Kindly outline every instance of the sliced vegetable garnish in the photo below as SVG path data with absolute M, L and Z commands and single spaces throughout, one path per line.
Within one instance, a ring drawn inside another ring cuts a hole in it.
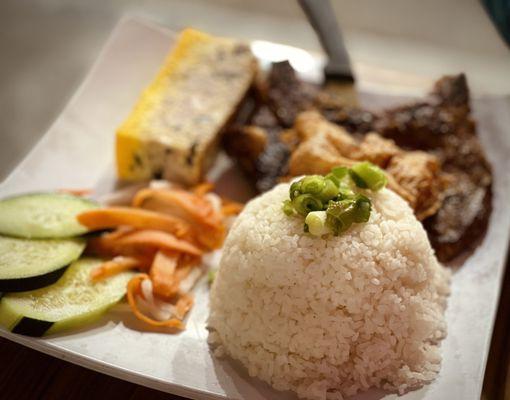
M 100 230 L 122 226 L 128 226 L 140 229 L 155 229 L 171 233 L 179 237 L 185 236 L 191 229 L 189 223 L 179 218 L 157 212 L 130 207 L 109 207 L 107 208 L 98 208 L 80 213 L 77 217 L 79 222 L 91 230 Z
M 377 191 L 383 188 L 387 183 L 387 179 L 385 173 L 377 166 L 369 162 L 362 162 L 354 165 L 350 170 L 351 176 L 355 182 L 358 187 L 365 188 L 369 188 L 370 190 Z
M 317 195 L 321 193 L 325 186 L 325 181 L 323 177 L 319 175 L 311 175 L 307 176 L 301 180 L 301 184 L 300 191 L 303 193 L 308 193 L 313 195 Z
M 225 216 L 237 215 L 241 212 L 244 207 L 244 205 L 239 203 L 233 202 L 229 202 L 225 204 L 224 204 L 221 209 L 221 213 Z
M 124 251 L 132 252 L 131 254 L 137 250 L 159 249 L 170 252 L 175 251 L 198 256 L 202 255 L 202 251 L 188 241 L 182 240 L 169 233 L 161 231 L 145 229 L 146 230 L 136 230 L 128 232 L 113 240 L 108 238 L 108 236 L 96 238 L 91 240 L 92 244 L 106 252 L 112 254 L 116 253 L 125 254 Z
M 204 196 L 200 196 L 180 189 L 143 189 L 137 193 L 133 201 L 133 206 L 155 211 L 182 219 L 194 227 L 194 234 L 198 242 L 203 246 L 210 250 L 220 248 L 225 236 L 225 228 L 222 222 L 222 216 L 221 211 L 216 211 L 210 202 Z
M 98 317 L 105 311 L 124 297 L 127 283 L 134 273 L 129 272 L 123 272 L 97 283 L 93 283 L 90 278 L 91 271 L 103 262 L 98 259 L 82 259 L 73 263 L 59 280 L 52 285 L 36 290 L 27 292 L 6 294 L 0 301 L 0 324 L 10 330 L 17 333 L 34 336 L 38 336 L 57 332 L 61 330 L 82 325 Z
M 371 200 L 363 194 L 357 192 L 359 187 L 375 191 L 382 189 L 387 183 L 386 176 L 380 168 L 368 162 L 360 162 L 351 168 L 343 167 L 334 167 L 331 172 L 324 176 L 316 175 L 310 175 L 292 183 L 289 190 L 289 199 L 284 200 L 282 207 L 283 212 L 288 216 L 301 215 L 305 217 L 304 231 L 315 236 L 320 236 L 330 233 L 338 235 L 350 228 L 353 223 L 361 223 L 369 221 L 371 210 Z
M 153 284 L 153 292 L 165 298 L 170 298 L 178 293 L 179 289 L 179 282 L 176 277 L 176 270 L 179 259 L 179 255 L 174 253 L 174 254 L 167 253 L 160 251 L 155 255 L 150 271 L 150 277 Z
M 85 211 L 99 207 L 96 203 L 84 198 L 62 193 L 37 193 L 8 198 L 0 201 L 0 234 L 24 238 L 31 238 L 44 239 L 72 237 L 86 233 L 88 229 L 77 221 L 76 216 Z
M 217 273 L 217 271 L 215 270 L 209 270 L 208 272 L 207 279 L 209 284 L 211 285 L 214 281 L 216 277 Z
M 115 275 L 121 272 L 129 270 L 136 268 L 141 268 L 142 264 L 139 259 L 132 257 L 117 256 L 113 259 L 109 261 L 104 262 L 92 270 L 90 277 L 93 282 L 98 282 L 102 280 Z
M 296 197 L 292 202 L 294 208 L 300 215 L 306 216 L 309 212 L 322 210 L 324 205 L 321 200 L 315 197 L 311 194 L 305 193 L 307 194 L 302 194 Z
M 128 300 L 135 316 L 149 325 L 184 329 L 183 319 L 192 306 L 194 300 L 189 293 L 204 272 L 202 266 L 202 255 L 212 249 L 220 248 L 225 236 L 227 217 L 240 213 L 243 205 L 208 192 L 214 187 L 209 182 L 195 187 L 192 192 L 171 186 L 140 189 L 133 197 L 133 207 L 116 207 L 102 208 L 85 212 L 79 215 L 79 220 L 91 229 L 96 230 L 115 228 L 113 232 L 105 232 L 90 239 L 86 251 L 100 257 L 107 257 L 111 260 L 99 264 L 91 273 L 91 279 L 95 282 L 101 282 L 105 279 L 128 270 L 137 269 L 148 274 L 139 275 L 132 279 L 128 286 Z
M 199 184 L 193 188 L 193 193 L 199 196 L 202 196 L 209 192 L 211 192 L 214 188 L 215 185 L 211 182 L 204 182 L 200 184 Z
M 68 265 L 79 257 L 85 248 L 85 241 L 81 239 L 44 239 L 32 240 L 0 236 L 0 291 L 13 292 L 30 290 L 49 285 L 59 279 Z
M 327 215 L 325 211 L 315 211 L 308 214 L 305 219 L 305 223 L 308 227 L 308 232 L 315 236 L 321 236 L 330 232 L 329 228 L 326 224 Z
M 327 217 L 327 224 L 335 235 L 337 235 L 345 231 L 350 228 L 355 219 L 356 205 L 354 200 L 348 199 L 350 200 L 341 200 L 337 202 L 332 202 L 328 207 L 326 211 Z
M 371 202 L 369 198 L 361 194 L 357 194 L 354 199 L 355 200 L 356 210 L 354 214 L 354 222 L 359 223 L 368 222 L 370 217 L 371 209 Z
M 181 320 L 177 318 L 172 318 L 168 320 L 159 321 L 145 315 L 140 309 L 137 302 L 136 297 L 141 295 L 141 285 L 144 279 L 150 279 L 148 275 L 144 274 L 139 274 L 131 279 L 128 284 L 127 289 L 127 296 L 128 302 L 133 312 L 137 318 L 146 323 L 152 326 L 161 327 L 165 327 L 174 328 L 180 330 L 184 329 L 185 326 Z

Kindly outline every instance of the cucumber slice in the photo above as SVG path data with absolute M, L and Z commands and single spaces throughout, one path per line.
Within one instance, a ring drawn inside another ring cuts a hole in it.
M 50 238 L 62 238 L 80 235 L 87 232 L 87 228 L 80 224 L 76 219 L 76 215 L 82 212 L 98 206 L 94 201 L 62 193 L 35 193 L 11 197 L 0 201 L 0 234 L 18 237 L 43 239 Z
M 77 238 L 73 239 L 56 239 L 34 240 L 14 238 L 0 236 L 0 292 L 14 292 L 30 290 L 46 286 L 55 282 L 59 279 L 69 264 L 79 258 L 85 247 L 86 243 L 84 239 Z
M 126 292 L 127 281 L 136 273 L 127 271 L 95 284 L 90 281 L 90 272 L 102 262 L 100 259 L 84 258 L 73 263 L 66 271 L 59 281 L 49 287 L 27 292 L 5 294 L 0 303 L 0 324 L 15 333 L 33 336 L 40 336 L 57 332 L 74 327 L 78 327 L 98 317 L 110 307 L 122 299 Z

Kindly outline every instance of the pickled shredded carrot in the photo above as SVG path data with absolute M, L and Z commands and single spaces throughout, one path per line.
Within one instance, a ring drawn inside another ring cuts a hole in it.
M 195 195 L 202 196 L 209 192 L 211 192 L 214 188 L 215 185 L 211 182 L 203 182 L 194 187 L 192 190 Z
M 137 318 L 142 321 L 152 326 L 159 327 L 167 327 L 182 330 L 186 327 L 183 322 L 176 318 L 172 318 L 168 320 L 164 321 L 159 321 L 149 317 L 144 314 L 139 310 L 138 305 L 136 301 L 136 296 L 141 294 L 141 285 L 142 281 L 146 279 L 150 279 L 147 274 L 140 274 L 135 276 L 128 282 L 127 287 L 127 297 L 128 303 L 132 311 Z
M 91 195 L 93 192 L 93 190 L 89 188 L 75 188 L 77 189 L 71 188 L 62 188 L 58 190 L 58 192 L 63 193 L 64 193 L 80 197 L 85 197 Z
M 92 271 L 91 279 L 96 282 L 126 270 L 137 269 L 143 272 L 130 280 L 127 286 L 127 298 L 131 309 L 138 319 L 152 326 L 174 328 L 180 330 L 185 329 L 182 321 L 193 306 L 193 297 L 187 292 L 196 279 L 196 267 L 200 266 L 203 253 L 221 247 L 226 234 L 225 217 L 237 214 L 242 210 L 243 205 L 223 198 L 221 211 L 214 207 L 206 194 L 213 190 L 214 186 L 211 182 L 204 182 L 187 191 L 180 187 L 156 188 L 142 188 L 134 195 L 131 206 L 98 208 L 81 213 L 77 218 L 80 223 L 92 230 L 115 229 L 88 240 L 87 252 L 103 257 L 111 258 Z M 150 306 L 165 312 L 173 317 L 165 321 L 159 321 L 144 313 L 140 307 L 143 300 L 152 302 Z M 141 289 L 142 282 L 146 279 L 151 281 L 154 299 L 145 299 Z M 164 308 L 162 301 L 166 302 L 171 308 Z M 140 296 L 138 304 L 136 297 Z
M 189 231 L 190 227 L 188 223 L 179 218 L 152 211 L 128 207 L 107 207 L 88 210 L 79 214 L 77 218 L 80 223 L 91 230 L 96 230 L 112 228 L 120 226 L 128 226 L 141 229 L 156 229 L 174 234 L 178 237 L 182 237 Z
M 178 254 L 171 254 L 159 251 L 156 255 L 151 266 L 149 275 L 153 285 L 153 292 L 156 294 L 165 298 L 169 298 L 173 296 L 177 293 L 176 286 L 177 288 L 176 276 L 175 272 L 179 258 Z
M 243 210 L 244 206 L 243 204 L 234 202 L 230 202 L 230 203 L 222 205 L 221 212 L 226 218 L 226 216 L 237 215 Z
M 112 260 L 104 262 L 97 267 L 92 270 L 90 277 L 93 282 L 97 282 L 102 280 L 106 278 L 117 274 L 124 271 L 135 268 L 140 268 L 141 264 L 140 260 L 132 257 L 117 257 Z
M 177 300 L 176 309 L 176 318 L 182 320 L 189 311 L 193 305 L 194 301 L 192 297 L 190 295 L 186 294 L 182 294 L 178 301 Z

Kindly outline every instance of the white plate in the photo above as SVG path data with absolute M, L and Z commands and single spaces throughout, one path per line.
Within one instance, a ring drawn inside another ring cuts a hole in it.
M 129 112 L 142 88 L 148 84 L 158 69 L 169 49 L 173 35 L 168 31 L 128 18 L 119 24 L 90 74 L 70 103 L 44 137 L 0 187 L 1 195 L 48 189 L 100 187 L 103 191 L 111 188 L 114 181 L 113 144 L 115 129 Z M 276 392 L 260 381 L 249 378 L 234 362 L 214 360 L 206 343 L 207 333 L 205 323 L 208 313 L 208 288 L 204 281 L 196 290 L 196 304 L 192 311 L 185 331 L 177 336 L 156 332 L 146 332 L 121 305 L 94 326 L 78 331 L 42 339 L 28 338 L 0 330 L 1 336 L 43 352 L 110 375 L 161 390 L 196 399 L 294 399 L 293 394 Z M 510 197 L 510 150 L 510 136 L 504 134 L 510 124 L 507 101 L 503 99 L 487 99 L 474 103 L 474 111 L 480 123 L 481 140 L 494 167 L 495 183 L 494 209 L 488 233 L 480 247 L 454 275 L 447 313 L 449 335 L 442 345 L 443 365 L 438 379 L 422 389 L 405 394 L 404 399 L 479 399 L 504 265 L 510 227 L 510 214 L 504 202 Z M 303 51 L 289 49 L 298 67 L 305 76 L 317 80 L 319 62 Z M 257 54 L 262 58 L 274 59 L 283 48 L 274 53 L 270 46 L 259 46 Z M 372 391 L 357 397 L 394 399 L 397 395 Z M 365 98 L 375 103 L 381 103 L 385 98 L 373 94 Z

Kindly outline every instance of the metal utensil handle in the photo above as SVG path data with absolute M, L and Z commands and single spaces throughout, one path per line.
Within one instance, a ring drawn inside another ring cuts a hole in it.
M 345 75 L 344 78 L 349 78 L 353 80 L 349 56 L 344 44 L 343 38 L 334 13 L 333 9 L 329 0 L 298 0 L 310 23 L 317 34 L 322 47 L 329 57 L 329 61 L 326 67 L 326 74 L 330 73 L 336 76 Z

